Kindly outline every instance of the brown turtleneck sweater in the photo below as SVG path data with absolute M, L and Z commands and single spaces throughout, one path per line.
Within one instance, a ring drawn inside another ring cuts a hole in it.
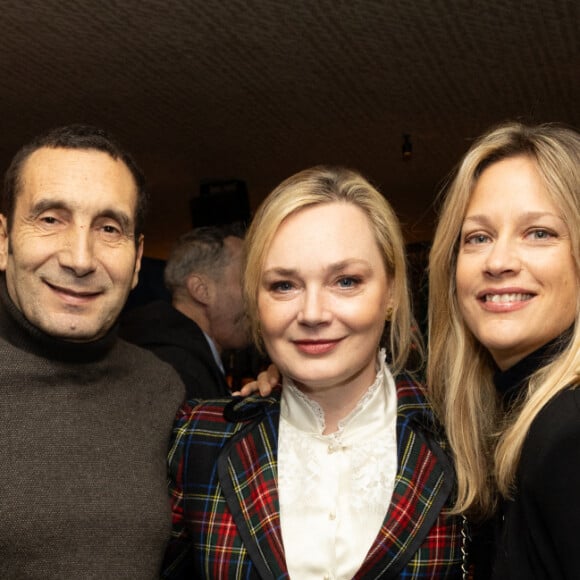
M 8 298 L 4 279 L 0 277 L 0 579 L 116 579 L 146 580 L 158 577 L 160 563 L 171 526 L 166 481 L 166 455 L 173 419 L 184 394 L 183 385 L 175 372 L 151 354 L 118 339 L 114 331 L 95 343 L 79 344 L 58 340 L 42 333 L 28 323 Z

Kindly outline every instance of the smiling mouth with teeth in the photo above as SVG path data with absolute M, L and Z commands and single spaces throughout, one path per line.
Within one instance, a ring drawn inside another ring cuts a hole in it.
M 511 293 L 509 294 L 488 294 L 484 295 L 483 299 L 485 302 L 500 303 L 520 302 L 529 300 L 533 298 L 533 294 L 515 293 Z

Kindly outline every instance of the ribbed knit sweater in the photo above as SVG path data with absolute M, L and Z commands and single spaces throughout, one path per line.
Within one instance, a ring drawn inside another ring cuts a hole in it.
M 166 473 L 166 456 L 173 419 L 184 394 L 183 386 L 177 374 L 153 355 L 117 338 L 115 330 L 94 343 L 71 343 L 50 337 L 28 323 L 10 300 L 3 275 L 0 281 L 0 579 L 100 579 L 124 579 L 145 580 L 158 577 L 160 563 L 171 526 Z

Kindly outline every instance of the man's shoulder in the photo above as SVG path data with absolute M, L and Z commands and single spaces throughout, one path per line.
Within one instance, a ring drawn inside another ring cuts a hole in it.
M 163 316 L 175 310 L 170 302 L 163 300 L 156 300 L 128 308 L 122 315 L 122 319 L 132 320 L 133 319 L 140 319 L 145 317 L 149 318 Z
M 143 381 L 144 389 L 148 385 L 166 385 L 171 386 L 175 385 L 175 390 L 180 392 L 184 390 L 183 383 L 179 375 L 171 365 L 163 361 L 150 351 L 119 338 L 116 345 L 117 355 L 120 364 L 124 365 L 128 373 L 137 379 Z
M 122 315 L 119 321 L 119 336 L 132 343 L 148 348 L 163 345 L 170 345 L 186 350 L 198 344 L 207 345 L 202 331 L 195 321 L 186 316 L 167 302 L 159 300 L 130 310 Z

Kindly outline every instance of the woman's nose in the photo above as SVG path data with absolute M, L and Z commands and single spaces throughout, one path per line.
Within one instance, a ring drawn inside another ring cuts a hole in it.
M 300 309 L 298 313 L 298 321 L 302 324 L 313 326 L 325 323 L 329 321 L 331 317 L 331 314 L 328 308 L 327 300 L 322 289 L 317 288 L 315 289 L 307 289 L 304 294 Z
M 502 238 L 498 238 L 490 246 L 485 262 L 485 269 L 487 273 L 493 276 L 497 276 L 511 272 L 515 273 L 519 272 L 521 265 L 521 258 L 517 242 L 514 240 Z

